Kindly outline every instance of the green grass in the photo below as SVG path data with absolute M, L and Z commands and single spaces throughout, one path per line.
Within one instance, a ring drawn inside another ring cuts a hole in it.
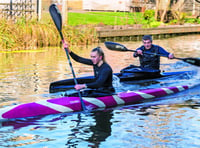
M 144 13 L 138 12 L 133 13 L 125 12 L 83 12 L 77 13 L 79 12 L 68 12 L 67 15 L 67 20 L 68 20 L 65 24 L 69 25 L 67 26 L 72 26 L 91 25 L 129 25 L 140 24 L 144 26 L 142 27 L 155 27 L 159 26 L 160 22 L 155 21 L 153 18 L 150 18 L 150 21 L 144 19 L 143 14 Z M 43 13 L 43 16 L 41 22 L 46 23 L 44 22 L 49 22 L 49 20 L 51 20 L 49 13 Z
M 68 12 L 67 17 L 68 22 L 64 24 L 62 29 L 63 35 L 68 43 L 71 45 L 86 45 L 91 44 L 98 41 L 97 32 L 96 34 L 95 26 L 112 25 L 129 25 L 140 24 L 144 28 L 157 27 L 162 23 L 155 20 L 152 15 L 147 21 L 143 16 L 143 13 L 137 12 L 133 13 L 123 12 L 91 12 L 82 12 L 78 13 L 72 12 Z M 23 18 L 19 18 L 16 22 L 5 20 L 7 19 L 0 18 L 0 51 L 5 51 L 7 52 L 19 50 L 31 50 L 36 49 L 40 47 L 51 46 L 60 46 L 61 45 L 59 34 L 50 16 L 49 12 L 42 13 L 42 19 L 38 22 L 36 18 L 27 21 Z M 190 23 L 200 23 L 199 19 L 195 19 L 185 18 L 185 22 Z
M 68 15 L 68 25 L 76 26 L 79 25 L 83 25 L 92 24 L 96 25 L 100 24 L 109 25 L 123 25 L 132 24 L 136 24 L 142 21 L 142 13 L 135 13 L 119 12 L 93 12 L 79 13 L 69 12 Z

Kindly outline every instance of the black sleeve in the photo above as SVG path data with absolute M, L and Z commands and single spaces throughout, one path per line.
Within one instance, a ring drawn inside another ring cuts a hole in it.
M 133 56 L 134 57 L 138 57 L 139 56 L 136 51 L 135 53 L 134 51 Z M 137 51 L 138 50 L 142 50 L 143 48 L 143 46 L 140 47 L 135 50 Z
M 93 64 L 92 60 L 85 58 L 79 56 L 72 52 L 70 52 L 70 56 L 76 61 L 80 63 L 86 64 L 89 65 L 93 65 Z
M 87 85 L 86 83 L 87 87 L 92 88 L 98 88 L 103 86 L 106 82 L 107 78 L 111 75 L 112 75 L 112 70 L 108 67 L 104 68 L 100 71 L 98 78 L 96 79 L 97 80 L 91 83 L 87 83 Z
M 133 57 L 138 57 L 137 53 L 135 52 L 134 51 Z

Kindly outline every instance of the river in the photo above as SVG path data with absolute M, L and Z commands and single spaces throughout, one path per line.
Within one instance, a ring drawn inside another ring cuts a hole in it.
M 116 81 L 115 85 L 117 91 L 134 90 L 149 88 L 155 88 L 167 86 L 174 86 L 182 84 L 196 84 L 197 86 L 189 90 L 162 98 L 156 99 L 150 102 L 146 102 L 125 106 L 121 106 L 104 110 L 99 110 L 86 113 L 69 113 L 50 115 L 32 118 L 16 119 L 4 122 L 0 122 L 0 147 L 41 148 L 50 148 L 57 147 L 76 148 L 91 147 L 96 148 L 113 147 L 117 148 L 134 147 L 195 147 L 200 147 L 200 137 L 199 133 L 200 127 L 200 122 L 199 118 L 200 112 L 200 85 L 199 67 L 191 65 L 179 60 L 170 60 L 166 58 L 161 58 L 161 70 L 166 71 L 174 71 L 189 70 L 194 72 L 192 74 L 153 81 L 120 84 Z M 43 100 L 55 97 L 55 95 L 49 94 L 49 84 L 54 81 L 71 78 L 72 76 L 65 52 L 60 48 L 54 47 L 33 51 L 14 52 L 14 53 L 0 51 L 0 106 L 1 108 L 18 104 Z M 174 53 L 176 57 L 200 57 L 200 35 L 196 35 L 188 35 L 158 40 L 154 40 L 154 44 L 157 44 Z M 71 46 L 72 50 L 82 56 L 89 58 L 90 50 L 97 46 L 101 46 L 104 50 L 107 62 L 112 66 L 114 72 L 118 72 L 123 68 L 131 64 L 139 64 L 138 59 L 134 59 L 131 52 L 123 52 L 111 51 L 106 48 L 103 43 L 101 43 L 85 47 L 75 47 Z M 93 74 L 92 68 L 88 66 L 77 63 L 72 60 L 73 67 L 77 77 L 91 75 Z M 135 49 L 141 45 L 141 42 L 120 42 L 130 49 Z

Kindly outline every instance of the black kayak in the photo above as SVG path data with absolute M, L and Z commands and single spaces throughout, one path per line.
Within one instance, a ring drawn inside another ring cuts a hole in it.
M 114 75 L 118 77 L 121 83 L 122 82 L 127 81 L 131 81 L 142 80 L 159 78 L 166 77 L 183 74 L 190 72 L 192 71 L 187 71 L 169 72 L 159 72 L 154 70 L 150 70 L 138 68 L 133 67 L 135 68 L 126 68 L 120 71 L 120 73 L 114 73 Z M 49 92 L 52 93 L 60 92 L 69 90 L 74 88 L 74 79 L 72 78 L 70 79 L 61 80 L 50 83 Z M 86 77 L 81 77 L 77 78 L 78 85 L 79 84 L 81 84 L 93 82 L 95 80 L 94 76 L 84 76 Z

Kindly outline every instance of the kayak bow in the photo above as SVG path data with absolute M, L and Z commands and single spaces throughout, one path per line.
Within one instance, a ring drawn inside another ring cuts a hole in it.
M 62 113 L 67 112 L 74 112 L 81 111 L 82 109 L 80 99 L 79 97 L 59 97 L 61 98 L 56 98 L 47 100 L 43 100 L 36 102 L 29 103 L 7 107 L 0 109 L 0 120 L 10 119 L 15 118 L 21 118 L 37 116 L 43 115 L 54 114 Z M 132 91 L 122 92 L 115 95 L 109 96 L 99 97 L 95 98 L 91 97 L 83 97 L 84 104 L 85 104 L 87 109 L 89 110 L 93 110 L 98 108 L 102 108 L 113 107 L 119 105 L 121 105 L 135 103 L 146 100 L 160 97 L 179 92 L 190 88 L 190 86 L 188 85 L 183 85 L 181 86 L 171 87 L 167 87 L 152 89 L 147 89 L 135 91 Z

